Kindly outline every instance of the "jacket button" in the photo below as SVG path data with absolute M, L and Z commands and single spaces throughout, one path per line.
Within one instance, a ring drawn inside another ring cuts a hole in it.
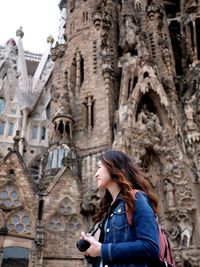
M 112 217 L 113 216 L 113 212 L 110 216 Z
M 110 230 L 109 227 L 106 231 L 107 232 L 111 231 Z
M 119 208 L 118 211 L 119 214 L 121 212 L 121 208 Z
M 106 267 L 108 267 L 108 265 L 103 266 Z

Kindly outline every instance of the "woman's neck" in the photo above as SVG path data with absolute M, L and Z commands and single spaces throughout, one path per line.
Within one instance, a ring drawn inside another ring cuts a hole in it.
M 114 183 L 113 185 L 108 188 L 107 188 L 110 193 L 112 197 L 112 199 L 113 199 L 111 204 L 114 203 L 115 200 L 121 190 L 118 184 Z

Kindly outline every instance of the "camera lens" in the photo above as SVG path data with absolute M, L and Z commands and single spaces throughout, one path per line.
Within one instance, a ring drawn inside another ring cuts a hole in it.
M 76 244 L 76 245 L 79 250 L 79 251 L 83 252 L 87 250 L 90 246 L 90 243 L 87 241 L 83 239 L 80 239 Z

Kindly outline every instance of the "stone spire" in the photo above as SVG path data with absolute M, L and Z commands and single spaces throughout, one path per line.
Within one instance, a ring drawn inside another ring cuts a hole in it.
M 22 28 L 21 26 L 16 32 L 16 36 L 18 37 L 18 45 L 17 43 L 18 49 L 18 69 L 17 67 L 18 75 L 19 85 L 21 90 L 24 91 L 26 91 L 27 90 L 29 85 L 27 69 L 24 52 L 23 46 L 22 39 L 24 35 L 24 31 L 23 33 Z
M 49 61 L 50 56 L 50 52 L 52 47 L 53 42 L 54 44 L 54 39 L 52 35 L 49 35 L 47 38 L 47 43 L 48 45 L 44 53 L 43 54 L 39 64 L 34 75 L 33 79 L 32 90 L 34 91 L 39 82 L 41 82 L 41 78 L 43 74 L 44 77 L 44 73 L 45 71 L 46 76 L 50 77 L 48 76 L 51 74 L 53 67 L 53 63 L 50 59 Z M 45 83 L 46 81 L 46 79 L 42 79 L 44 80 Z M 44 70 L 46 66 L 46 70 L 44 71 Z

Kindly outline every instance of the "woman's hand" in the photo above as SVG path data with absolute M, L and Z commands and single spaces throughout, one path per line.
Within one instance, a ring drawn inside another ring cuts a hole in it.
M 87 256 L 96 257 L 101 255 L 101 246 L 102 244 L 100 242 L 96 241 L 94 237 L 89 234 L 85 234 L 83 231 L 81 234 L 81 238 L 84 239 L 90 243 L 90 247 L 84 252 L 84 255 Z

